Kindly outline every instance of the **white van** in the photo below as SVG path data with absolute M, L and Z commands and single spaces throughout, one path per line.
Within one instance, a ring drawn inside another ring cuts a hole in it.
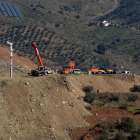
M 80 69 L 74 69 L 74 74 L 80 74 L 80 72 L 81 74 Z

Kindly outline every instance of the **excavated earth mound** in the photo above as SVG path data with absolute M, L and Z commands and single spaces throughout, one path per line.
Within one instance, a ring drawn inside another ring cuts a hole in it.
M 10 64 L 9 50 L 5 47 L 1 47 L 0 56 L 0 122 L 0 139 L 10 139 L 10 140 L 22 139 L 53 140 L 77 140 L 82 138 L 86 139 L 86 132 L 88 136 L 88 130 L 94 127 L 100 120 L 115 117 L 111 115 L 115 112 L 117 116 L 125 114 L 132 115 L 128 112 L 119 111 L 121 110 L 94 108 L 93 110 L 89 111 L 84 107 L 88 104 L 83 101 L 85 94 L 82 89 L 85 86 L 93 85 L 94 91 L 103 92 L 130 92 L 129 89 L 135 84 L 140 84 L 140 80 L 139 76 L 129 74 L 129 75 L 122 74 L 104 75 L 60 75 L 56 73 L 52 75 L 41 76 L 37 77 L 27 76 L 31 69 L 36 69 L 37 66 L 27 58 L 19 57 L 14 54 L 14 65 L 13 78 L 11 79 L 9 74 Z M 93 115 L 98 112 L 97 116 Z M 108 111 L 111 112 L 113 113 L 108 113 Z M 119 117 L 115 119 L 119 119 Z

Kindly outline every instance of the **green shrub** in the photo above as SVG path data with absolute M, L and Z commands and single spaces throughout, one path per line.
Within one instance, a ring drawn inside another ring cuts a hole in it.
M 63 11 L 58 11 L 58 13 L 63 14 Z
M 111 101 L 113 101 L 118 102 L 120 98 L 119 95 L 116 95 L 112 94 L 110 100 Z
M 135 124 L 134 119 L 133 119 L 129 117 L 122 117 L 121 128 L 124 132 L 129 132 L 133 129 L 135 129 Z
M 109 122 L 107 121 L 103 121 L 105 120 L 101 121 L 100 120 L 99 125 L 103 130 L 108 128 Z
M 84 96 L 84 101 L 90 103 L 92 103 L 94 99 L 94 93 L 86 93 L 85 98 Z
M 127 138 L 123 131 L 119 131 L 121 132 L 116 133 L 115 140 L 127 140 Z
M 125 103 L 121 104 L 122 105 L 118 108 L 121 109 L 128 110 L 128 104 L 126 103 Z
M 59 27 L 61 25 L 58 23 L 54 25 L 56 26 L 54 27 Z
M 93 86 L 87 86 L 83 88 L 83 91 L 86 92 L 91 92 L 93 90 Z
M 101 134 L 97 135 L 96 139 L 94 140 L 106 140 L 110 135 L 109 131 L 105 130 L 107 131 L 105 131 Z
M 131 103 L 131 101 L 135 102 L 139 97 L 139 95 L 137 94 L 132 94 L 128 97 L 128 101 L 130 101 Z
M 140 85 L 133 85 L 132 89 L 131 87 L 130 90 L 130 91 L 135 92 L 140 92 Z
M 76 18 L 79 19 L 81 17 L 78 15 L 76 15 Z
M 106 49 L 107 49 L 105 45 L 101 44 L 97 46 L 98 52 L 98 53 L 103 55 L 104 54 L 105 54 Z
M 140 126 L 136 129 L 132 130 L 130 135 L 129 140 L 140 140 Z
M 87 109 L 90 110 L 94 109 L 93 108 L 93 106 L 92 105 L 88 105 L 84 107 Z

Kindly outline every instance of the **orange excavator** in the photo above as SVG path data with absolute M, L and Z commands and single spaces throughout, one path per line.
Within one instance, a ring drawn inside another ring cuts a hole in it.
M 62 74 L 66 74 L 73 73 L 74 72 L 75 62 L 73 61 L 69 63 L 68 66 L 64 67 L 63 66 L 62 73 Z
M 31 70 L 32 77 L 33 76 L 46 75 L 50 72 L 48 71 L 47 66 L 46 68 L 43 64 L 40 56 L 35 42 L 34 42 L 30 44 L 32 45 L 30 46 L 34 46 L 33 47 L 38 59 L 38 69 L 34 70 Z M 49 68 L 49 70 L 50 70 L 50 69 Z
M 90 70 L 92 74 L 98 74 L 99 70 L 98 72 L 98 69 L 96 69 L 95 70 L 94 65 L 92 65 Z

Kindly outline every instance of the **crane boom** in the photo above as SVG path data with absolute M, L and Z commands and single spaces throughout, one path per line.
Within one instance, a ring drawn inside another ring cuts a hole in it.
M 44 71 L 44 67 L 45 68 L 43 64 L 40 56 L 35 42 L 31 43 L 31 44 L 33 47 L 36 54 L 38 58 L 39 63 L 42 67 Z

